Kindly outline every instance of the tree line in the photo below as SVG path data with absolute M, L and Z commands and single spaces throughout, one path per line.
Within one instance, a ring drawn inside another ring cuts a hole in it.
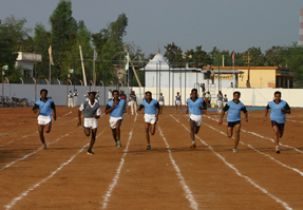
M 34 67 L 34 77 L 38 79 L 49 78 L 49 70 L 51 67 L 52 73 L 52 80 L 58 79 L 65 82 L 68 78 L 77 84 L 82 78 L 82 71 L 81 62 L 79 54 L 79 46 L 81 46 L 83 54 L 84 67 L 86 71 L 88 81 L 94 81 L 98 84 L 102 82 L 105 85 L 114 85 L 120 82 L 123 84 L 130 83 L 131 87 L 137 85 L 136 81 L 131 70 L 128 71 L 126 77 L 129 81 L 119 79 L 117 70 L 125 68 L 127 51 L 132 61 L 133 66 L 137 69 L 143 68 L 153 55 L 145 55 L 140 48 L 133 43 L 125 43 L 123 39 L 126 34 L 126 30 L 128 23 L 128 19 L 126 14 L 121 14 L 112 22 L 106 27 L 95 33 L 90 32 L 83 20 L 78 21 L 73 17 L 71 1 L 61 0 L 50 16 L 50 30 L 47 30 L 45 26 L 41 24 L 37 24 L 33 31 L 25 27 L 26 19 L 16 19 L 14 16 L 8 17 L 0 23 L 0 66 L 8 65 L 8 69 L 5 73 L 11 82 L 18 82 L 21 75 L 20 69 L 15 68 L 15 62 L 18 51 L 38 53 L 42 55 L 42 62 L 37 62 Z M 236 52 L 232 50 L 221 50 L 215 47 L 209 52 L 205 51 L 202 46 L 198 46 L 193 49 L 184 50 L 173 42 L 164 46 L 164 55 L 167 59 L 172 67 L 182 67 L 186 66 L 202 68 L 208 65 L 221 65 L 223 61 L 226 66 L 245 66 L 249 65 L 254 66 L 275 66 L 289 69 L 294 76 L 294 83 L 295 87 L 303 87 L 303 48 L 294 44 L 287 46 L 274 46 L 264 52 L 258 47 L 252 47 L 242 52 Z M 144 80 L 144 72 L 138 71 L 140 79 Z M 52 60 L 49 59 L 51 54 Z

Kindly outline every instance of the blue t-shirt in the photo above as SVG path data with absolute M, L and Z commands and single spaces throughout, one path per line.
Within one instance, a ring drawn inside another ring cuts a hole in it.
M 34 107 L 39 109 L 39 115 L 47 116 L 51 116 L 54 108 L 55 106 L 54 101 L 50 98 L 49 98 L 45 101 L 43 101 L 40 99 L 36 101 Z
M 157 109 L 159 108 L 159 104 L 157 100 L 153 99 L 152 99 L 149 104 L 146 100 L 145 98 L 140 105 L 140 107 L 144 107 L 144 113 L 147 114 L 153 115 L 157 114 Z
M 271 110 L 270 117 L 271 121 L 274 121 L 281 124 L 284 124 L 286 119 L 285 117 L 285 113 L 282 112 L 283 108 L 285 110 L 290 110 L 290 108 L 287 102 L 283 100 L 282 100 L 278 103 L 273 102 L 275 101 L 270 101 L 267 106 L 266 108 Z
M 236 122 L 241 120 L 241 112 L 242 110 L 245 114 L 247 111 L 246 107 L 240 100 L 237 104 L 234 100 L 227 102 L 223 110 L 228 112 L 227 119 L 228 122 Z
M 188 100 L 187 98 L 187 104 L 189 112 L 189 114 L 198 115 L 202 115 L 202 111 L 201 108 L 204 109 L 206 109 L 205 101 L 201 98 L 197 98 L 194 102 L 190 97 Z
M 125 100 L 124 99 L 120 99 L 118 104 L 115 107 L 110 114 L 110 116 L 115 117 L 122 117 L 125 112 L 126 104 Z M 109 99 L 107 104 L 107 108 L 111 108 L 114 102 L 113 99 Z

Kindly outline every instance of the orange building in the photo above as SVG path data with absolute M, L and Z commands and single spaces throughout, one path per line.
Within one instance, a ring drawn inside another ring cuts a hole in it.
M 237 87 L 241 88 L 245 88 L 249 87 L 254 88 L 292 88 L 293 86 L 293 77 L 290 72 L 288 68 L 284 68 L 272 66 L 252 66 L 249 68 L 246 66 L 237 66 L 233 67 L 229 66 L 224 66 L 226 67 L 218 67 L 222 70 L 236 70 L 239 72 L 237 81 L 238 81 Z

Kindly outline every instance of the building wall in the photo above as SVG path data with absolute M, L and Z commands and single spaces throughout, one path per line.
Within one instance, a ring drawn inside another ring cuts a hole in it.
M 267 68 L 265 67 L 264 69 L 260 68 L 256 69 L 255 68 L 251 68 L 250 73 L 250 80 L 251 88 L 275 88 L 276 86 L 276 68 L 274 67 Z M 239 75 L 239 81 L 238 79 L 239 88 L 244 88 L 246 87 L 246 83 L 248 76 L 248 70 L 247 68 L 245 69 L 238 69 L 244 73 L 241 75 Z
M 223 94 L 227 94 L 228 100 L 232 99 L 233 92 L 237 90 L 241 92 L 241 100 L 245 105 L 250 106 L 266 106 L 268 102 L 272 100 L 274 92 L 278 90 L 282 92 L 282 98 L 288 102 L 291 107 L 299 107 L 303 108 L 302 97 L 303 99 L 303 89 L 287 89 L 255 88 L 249 88 L 251 89 L 245 88 L 223 88 L 222 90 Z M 161 89 L 165 99 L 165 105 L 174 105 L 174 95 L 171 94 L 171 89 L 165 88 Z M 156 88 L 147 88 L 143 91 L 138 88 L 132 88 L 137 92 L 135 93 L 142 93 L 137 95 L 139 103 L 142 100 L 144 91 L 150 90 L 153 94 L 153 98 L 159 99 L 155 96 Z M 186 100 L 189 96 L 191 88 L 187 88 L 182 94 L 181 92 L 182 100 L 182 104 L 185 105 Z M 200 97 L 202 94 L 202 90 L 198 88 Z M 214 104 L 217 98 L 213 97 L 212 102 Z

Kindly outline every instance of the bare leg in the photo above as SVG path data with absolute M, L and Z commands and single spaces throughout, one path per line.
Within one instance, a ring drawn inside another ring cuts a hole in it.
M 91 139 L 90 144 L 88 150 L 89 153 L 93 154 L 92 150 L 95 143 L 96 138 L 97 128 L 93 129 L 91 129 Z
M 196 148 L 195 137 L 196 131 L 196 127 L 197 127 L 195 122 L 194 121 L 190 119 L 189 124 L 190 122 L 190 131 L 191 129 L 190 135 L 192 142 L 191 148 Z
M 120 135 L 121 131 L 120 127 L 121 129 L 122 120 L 119 120 L 116 125 L 115 134 L 116 132 L 116 147 L 120 148 L 121 146 L 121 142 Z
M 280 153 L 279 147 L 280 141 L 280 136 L 282 136 L 279 129 L 277 125 L 273 125 L 273 128 L 275 140 L 275 145 L 276 153 Z
M 38 131 L 40 140 L 44 147 L 44 149 L 47 149 L 47 146 L 45 141 L 44 132 L 44 125 L 38 125 Z
M 146 150 L 151 150 L 150 137 L 151 124 L 150 123 L 146 123 L 145 128 L 145 136 L 146 134 L 147 145 Z
M 52 122 L 51 122 L 45 126 L 46 128 L 45 132 L 48 133 L 50 133 L 52 128 Z
M 90 136 L 91 130 L 90 128 L 84 128 L 84 133 L 88 138 Z
M 240 139 L 240 136 L 241 124 L 237 124 L 234 126 L 235 132 L 235 136 L 234 149 L 237 150 L 238 148 L 239 143 Z

